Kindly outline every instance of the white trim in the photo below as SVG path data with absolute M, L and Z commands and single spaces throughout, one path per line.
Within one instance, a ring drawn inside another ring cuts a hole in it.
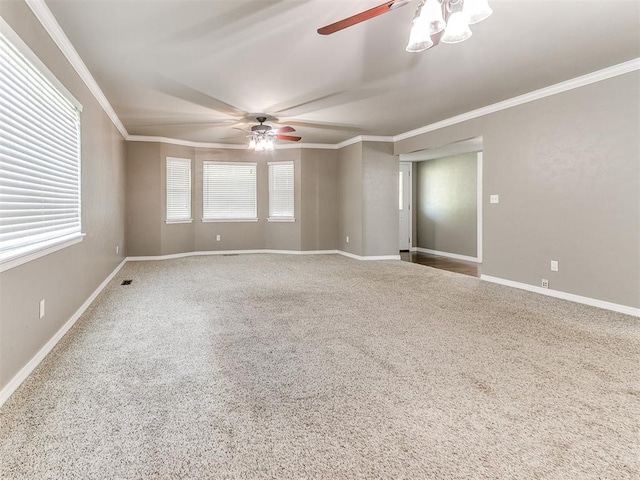
M 380 136 L 364 135 L 360 135 L 344 141 L 334 145 L 334 149 L 340 149 L 350 145 L 365 141 L 372 142 L 393 142 L 395 137 L 389 136 Z
M 413 192 L 412 188 L 413 182 L 413 162 L 409 162 L 399 161 L 399 165 L 400 169 L 404 164 L 409 166 L 409 221 L 409 251 L 411 251 L 413 247 L 413 214 L 414 216 L 412 198 L 413 200 Z
M 435 255 L 466 261 L 477 263 L 480 263 L 478 258 L 469 256 L 452 253 L 440 251 L 418 247 L 413 247 L 411 250 L 413 251 Z
M 36 70 L 46 78 L 60 94 L 64 97 L 81 113 L 83 108 L 81 103 L 75 97 L 62 83 L 40 59 L 4 19 L 0 16 L 0 31 L 23 56 L 34 66 Z
M 191 147 L 208 148 L 234 149 L 249 150 L 246 144 L 223 144 L 217 143 L 197 142 L 185 140 L 154 136 L 127 135 L 126 140 L 136 142 L 165 143 L 175 145 Z
M 239 149 L 244 150 L 248 149 L 247 145 L 243 144 L 228 144 L 201 142 L 177 139 L 167 137 L 134 135 L 127 135 L 126 141 L 139 142 L 164 143 L 195 148 Z M 356 143 L 363 142 L 387 142 L 392 143 L 395 137 L 389 136 L 380 136 L 360 135 L 336 144 L 313 143 L 277 144 L 275 146 L 276 150 L 283 149 L 322 149 L 337 150 Z
M 127 141 L 140 142 L 163 143 L 196 148 L 236 149 L 243 150 L 248 150 L 248 146 L 245 144 L 227 144 L 200 142 L 154 136 L 128 135 L 126 138 Z M 288 145 L 277 144 L 275 147 L 276 150 L 298 148 L 302 149 L 306 148 L 313 149 L 337 149 L 336 145 L 332 144 L 294 144 Z M 260 154 L 266 152 L 255 152 L 255 154 Z
M 622 63 L 562 82 L 493 104 L 459 115 L 393 136 L 376 136 L 360 135 L 336 144 L 302 144 L 278 145 L 277 148 L 304 148 L 327 149 L 340 149 L 353 144 L 366 141 L 375 142 L 396 142 L 486 115 L 574 89 L 635 71 L 640 70 L 640 57 Z M 160 142 L 194 147 L 215 148 L 246 149 L 246 145 L 215 144 L 185 141 L 163 137 L 137 136 L 127 136 L 127 141 L 137 141 Z
M 267 163 L 268 167 L 270 165 L 294 165 L 294 161 L 293 160 L 290 160 L 286 161 L 268 161 Z
M 228 223 L 249 222 L 257 222 L 260 220 L 257 218 L 235 219 L 208 219 L 202 218 L 201 222 L 206 223 Z
M 82 233 L 78 233 L 69 235 L 31 245 L 26 246 L 12 252 L 13 254 L 0 263 L 0 272 L 6 271 L 18 266 L 81 242 L 86 234 Z
M 481 151 L 477 153 L 477 211 L 477 263 L 482 263 L 483 241 L 483 152 Z
M 189 224 L 193 222 L 193 219 L 188 219 L 190 220 L 165 220 L 165 222 L 167 225 L 174 224 Z
M 339 149 L 352 144 L 365 141 L 378 142 L 396 142 L 485 115 L 543 98 L 628 73 L 640 70 L 640 57 L 540 89 L 500 102 L 409 131 L 393 136 L 380 136 L 360 135 L 336 144 L 297 144 L 278 145 L 277 149 L 302 148 L 327 149 Z M 40 22 L 80 76 L 116 127 L 127 141 L 142 141 L 168 143 L 178 145 L 207 148 L 240 149 L 247 149 L 247 145 L 223 144 L 196 142 L 161 137 L 129 135 L 104 94 L 47 6 L 44 0 L 25 0 Z
M 266 218 L 268 222 L 281 223 L 291 223 L 295 222 L 295 218 L 291 217 L 274 217 L 270 218 Z
M 290 143 L 275 143 L 274 146 L 275 150 L 292 149 L 328 149 L 332 150 L 336 148 L 334 144 L 306 143 L 299 144 L 292 142 Z
M 8 383 L 0 392 L 0 406 L 2 406 L 8 399 L 27 378 L 50 352 L 55 346 L 70 329 L 95 299 L 115 276 L 126 262 L 125 258 L 114 270 L 98 287 L 73 315 L 56 333 L 36 354 Z
M 540 287 L 523 283 L 482 274 L 480 279 L 488 282 L 495 283 L 536 293 L 600 308 L 625 314 L 637 317 L 640 317 L 640 308 L 636 308 L 619 304 L 591 298 L 569 293 Z
M 400 255 L 374 256 L 363 256 L 357 255 L 347 252 L 336 250 L 319 250 L 309 251 L 287 250 L 261 249 L 253 249 L 251 250 L 229 250 L 207 251 L 198 251 L 156 256 L 135 256 L 127 257 L 126 261 L 134 261 L 163 260 L 197 256 L 224 255 L 257 254 L 274 254 L 297 255 L 315 255 L 336 254 L 359 260 L 400 260 Z
M 125 139 L 129 136 L 127 131 L 97 83 L 51 12 L 44 0 L 25 0 L 27 4 L 48 33 L 86 85 L 120 133 Z
M 557 94 L 638 70 L 640 70 L 640 57 L 632 60 L 603 69 L 540 89 L 503 101 L 474 110 L 416 129 L 393 136 L 393 141 L 395 142 L 433 131 L 483 116 Z
M 395 255 L 373 256 L 362 256 L 343 251 L 337 251 L 338 254 L 352 259 L 368 261 L 369 260 L 399 260 L 401 259 L 400 255 Z
M 154 256 L 135 256 L 127 257 L 126 261 L 132 261 L 163 260 L 181 258 L 196 256 L 225 255 L 256 254 L 265 254 L 263 253 L 274 254 L 303 255 L 334 254 L 338 254 L 339 250 L 325 250 L 307 251 L 285 250 L 259 249 L 254 249 L 252 250 L 229 250 L 207 251 L 202 251 L 186 252 L 173 254 Z

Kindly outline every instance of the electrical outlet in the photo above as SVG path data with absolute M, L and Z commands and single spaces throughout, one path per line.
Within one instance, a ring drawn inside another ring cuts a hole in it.
M 349 243 L 349 236 L 346 236 L 346 243 Z
M 42 299 L 39 303 L 39 318 L 43 318 L 45 314 L 45 299 Z
M 220 235 L 216 235 L 216 241 L 220 241 L 221 240 L 221 236 Z
M 499 195 L 493 194 L 495 195 L 490 195 L 490 203 L 493 204 L 498 204 L 499 202 Z
M 551 271 L 558 271 L 558 261 L 556 261 L 552 260 L 551 263 L 551 267 L 550 265 Z
M 549 285 L 548 280 L 543 278 L 541 281 L 541 284 L 542 288 L 548 288 Z

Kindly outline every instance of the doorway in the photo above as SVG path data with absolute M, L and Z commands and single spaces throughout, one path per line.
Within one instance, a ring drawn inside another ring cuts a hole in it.
M 412 225 L 411 204 L 411 188 L 412 182 L 411 178 L 412 164 L 409 162 L 401 162 L 399 173 L 399 251 L 409 251 L 411 248 L 411 229 Z
M 434 148 L 400 155 L 400 170 L 405 165 L 400 187 L 401 197 L 406 188 L 410 193 L 407 201 L 416 203 L 405 210 L 400 209 L 400 247 L 402 260 L 475 276 L 480 274 L 482 259 L 482 229 L 483 145 L 482 136 Z M 409 241 L 403 240 L 403 232 L 409 232 Z M 403 213 L 407 214 L 409 226 L 405 225 Z M 405 176 L 409 177 L 408 184 L 403 181 Z M 402 208 L 403 197 L 400 202 Z

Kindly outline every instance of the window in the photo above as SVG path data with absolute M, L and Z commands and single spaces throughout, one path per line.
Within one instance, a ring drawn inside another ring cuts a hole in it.
M 192 221 L 191 210 L 191 160 L 187 159 L 166 157 L 166 223 L 187 223 Z
M 81 106 L 55 78 L 0 17 L 0 174 L 0 263 L 29 255 L 30 260 L 35 252 L 48 253 L 47 249 L 77 242 L 81 240 L 80 155 L 80 116 Z M 12 268 L 4 264 L 3 269 Z
M 268 164 L 269 186 L 269 221 L 294 221 L 294 163 L 290 161 L 288 162 L 271 162 Z
M 204 162 L 203 167 L 203 221 L 257 221 L 257 202 L 256 177 L 257 163 L 234 163 Z

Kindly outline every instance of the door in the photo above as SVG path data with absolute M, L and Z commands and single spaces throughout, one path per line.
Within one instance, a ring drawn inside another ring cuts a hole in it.
M 399 250 L 409 250 L 411 241 L 411 207 L 410 203 L 411 199 L 411 163 L 400 163 L 399 180 Z

